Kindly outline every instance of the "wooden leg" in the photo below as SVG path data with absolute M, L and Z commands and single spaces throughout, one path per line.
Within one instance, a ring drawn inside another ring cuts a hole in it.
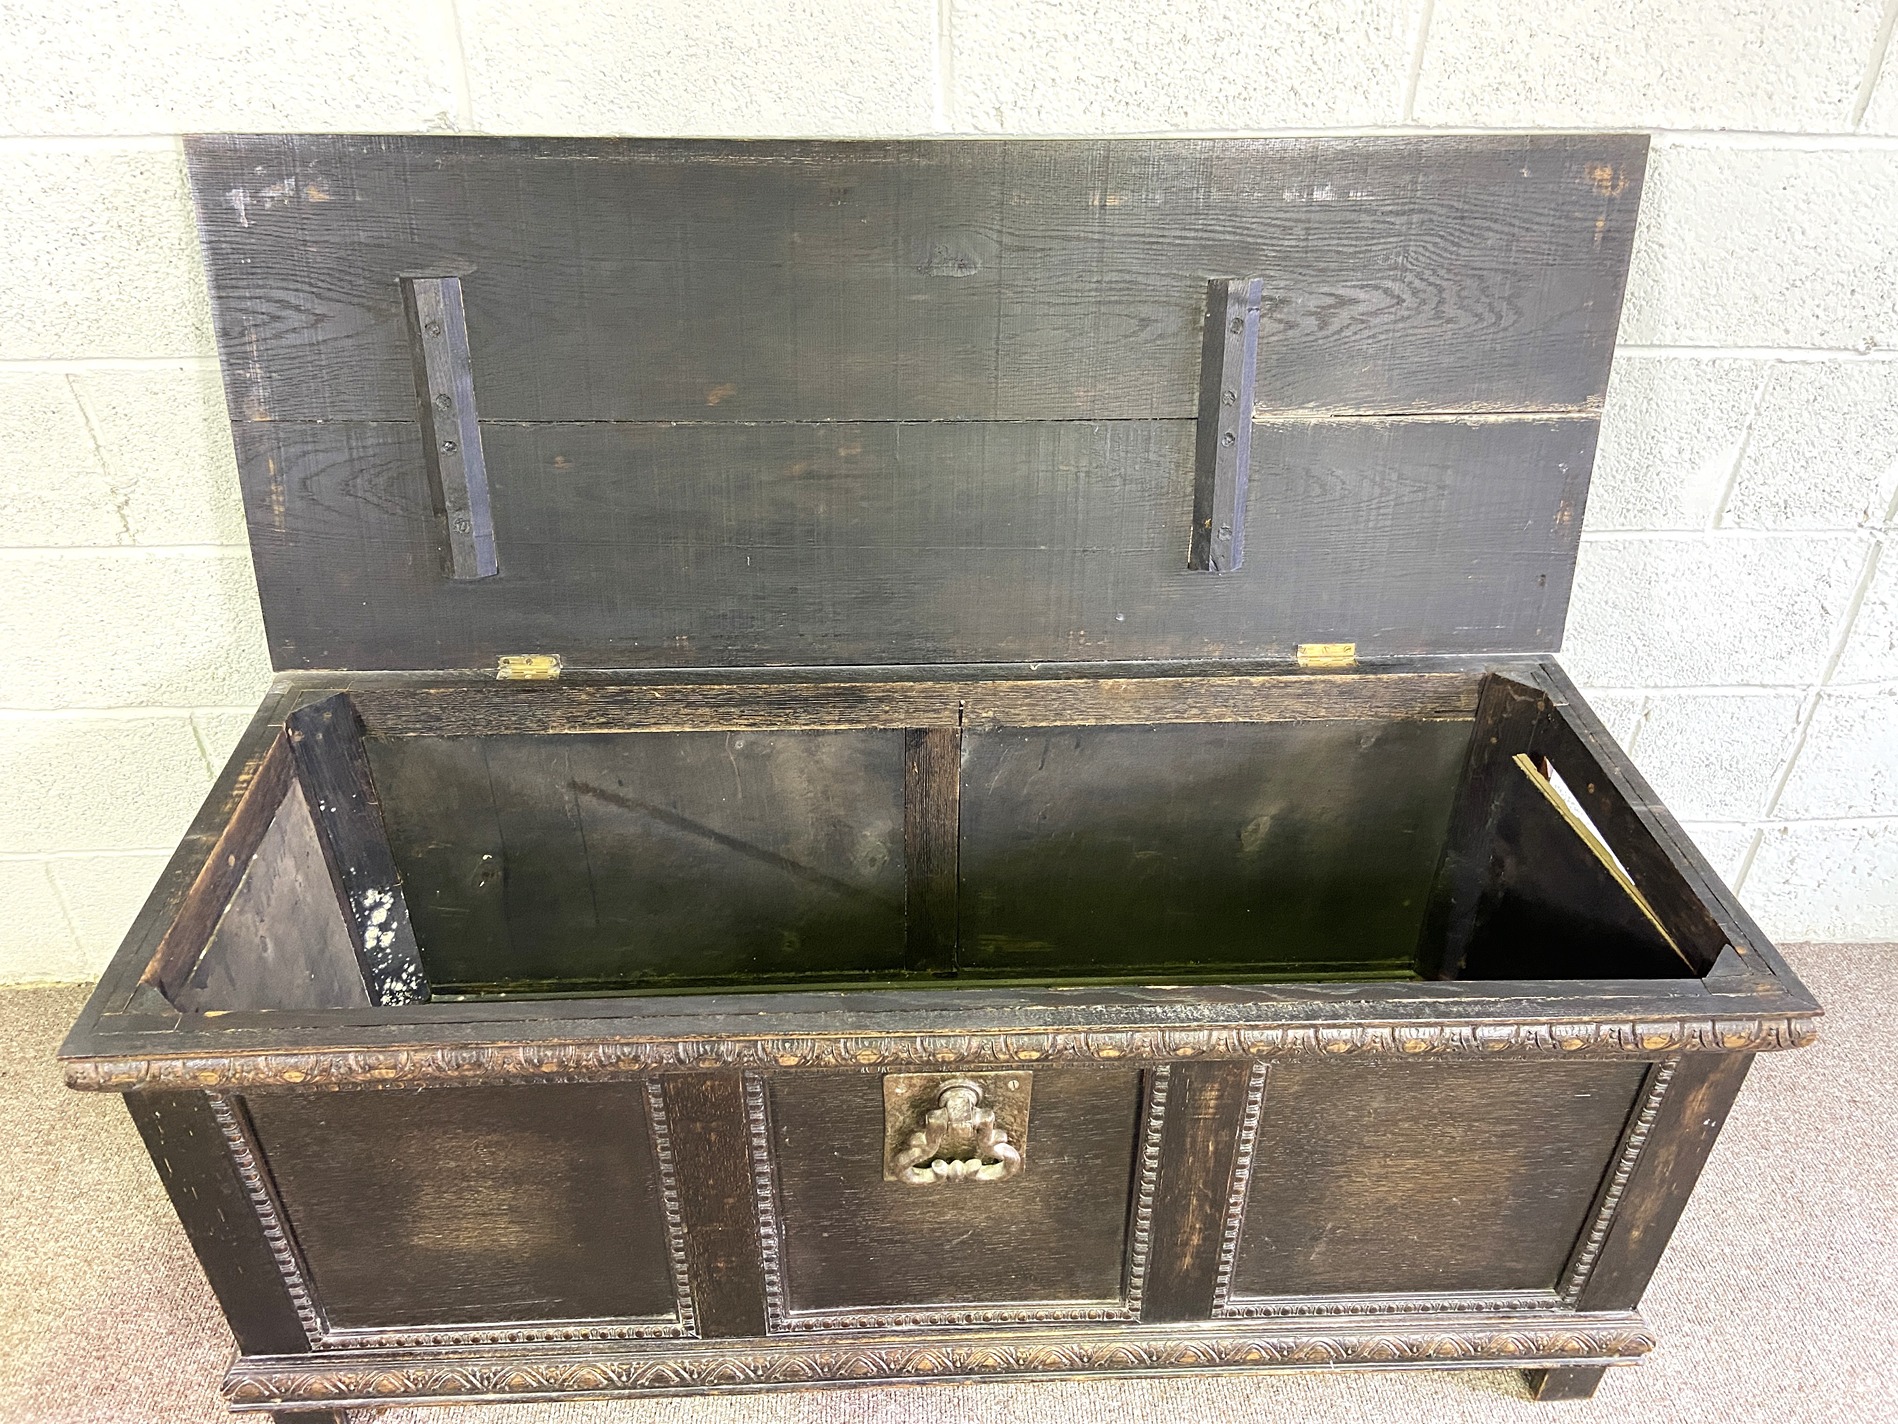
M 271 1414 L 273 1424 L 351 1424 L 350 1411 L 342 1409 L 317 1408 L 292 1410 L 273 1410 Z M 357 1421 L 366 1421 L 380 1414 L 380 1410 L 356 1411 Z
M 1607 1366 L 1575 1366 L 1524 1371 L 1532 1395 L 1539 1401 L 1584 1400 L 1593 1396 L 1600 1382 L 1607 1372 Z

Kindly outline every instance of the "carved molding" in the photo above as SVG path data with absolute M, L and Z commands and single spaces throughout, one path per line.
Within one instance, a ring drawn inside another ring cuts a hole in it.
M 1760 1052 L 1802 1047 L 1817 1037 L 1812 1015 L 1732 1019 L 1377 1022 L 1156 1028 L 1068 1028 L 1016 1032 L 744 1037 L 437 1045 L 418 1047 L 81 1059 L 67 1062 L 66 1079 L 73 1088 L 112 1091 L 158 1088 L 282 1087 L 327 1088 L 530 1081 L 564 1082 L 637 1077 L 652 1071 L 745 1068 L 927 1068 L 1067 1062 L 1175 1061 L 1192 1059 L 1416 1057 L 1585 1056 L 1665 1057 L 1692 1052 Z
M 1243 1330 L 1181 1326 L 1113 1329 L 879 1336 L 757 1343 L 679 1342 L 663 1347 L 600 1349 L 545 1347 L 443 1358 L 241 1357 L 225 1377 L 225 1397 L 236 1408 L 375 1405 L 400 1400 L 435 1401 L 681 1392 L 888 1381 L 1048 1375 L 1128 1374 L 1299 1368 L 1604 1364 L 1639 1357 L 1653 1348 L 1654 1338 L 1637 1314 L 1623 1313 L 1568 1317 L 1298 1322 Z
M 1232 1280 L 1249 1194 L 1252 1166 L 1269 1072 L 1267 1063 L 1255 1063 L 1250 1073 L 1239 1136 L 1235 1149 L 1223 1222 L 1212 1312 L 1218 1317 L 1228 1314 Z
M 1561 1311 L 1566 1309 L 1564 1299 L 1551 1290 L 1513 1294 L 1468 1292 L 1439 1295 L 1400 1293 L 1321 1296 L 1244 1297 L 1228 1300 L 1219 1310 L 1220 1318 L 1289 1319 L 1355 1316 L 1412 1315 L 1528 1314 L 1539 1311 Z
M 782 1262 L 782 1233 L 771 1148 L 766 1084 L 761 1074 L 748 1073 L 743 1076 L 743 1091 L 754 1186 L 754 1203 L 766 1300 L 767 1331 L 779 1331 L 789 1314 Z
M 1171 1066 L 1163 1063 L 1149 1072 L 1147 1108 L 1140 1147 L 1139 1166 L 1131 1224 L 1124 1293 L 1127 1314 L 1136 1320 L 1140 1317 L 1144 1302 L 1144 1288 L 1151 1251 L 1152 1212 L 1162 1154 L 1163 1136 L 1171 1074 Z
M 1658 1065 L 1651 1073 L 1640 1107 L 1632 1119 L 1593 1220 L 1580 1241 L 1570 1265 L 1561 1293 L 1563 1300 L 1571 1305 L 1577 1301 L 1601 1254 L 1629 1182 L 1656 1121 L 1661 1106 L 1679 1066 L 1679 1059 L 1669 1059 Z
M 660 1181 L 662 1210 L 667 1237 L 669 1261 L 674 1287 L 677 1329 L 684 1334 L 696 1336 L 698 1332 L 695 1300 L 692 1292 L 686 1252 L 685 1228 L 664 1093 L 663 1081 L 650 1077 L 645 1083 L 649 1120 Z
M 214 1092 L 205 1095 L 251 1207 L 266 1240 L 287 1293 L 307 1339 L 315 1348 L 322 1340 L 328 1329 L 316 1304 L 299 1251 L 285 1221 L 273 1185 L 262 1166 L 262 1153 L 241 1103 Z

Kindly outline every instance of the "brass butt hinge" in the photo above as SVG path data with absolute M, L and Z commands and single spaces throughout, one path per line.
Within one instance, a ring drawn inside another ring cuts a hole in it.
M 1298 645 L 1296 651 L 1296 662 L 1300 667 L 1315 668 L 1340 668 L 1354 666 L 1356 662 L 1356 648 L 1354 642 L 1337 643 L 1303 643 Z
M 495 673 L 497 680 L 518 680 L 531 681 L 554 680 L 559 678 L 563 665 L 561 657 L 556 654 L 520 654 L 499 656 Z

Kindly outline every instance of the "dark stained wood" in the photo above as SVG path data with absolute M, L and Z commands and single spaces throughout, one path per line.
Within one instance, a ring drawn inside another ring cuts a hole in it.
M 274 732 L 261 758 L 158 945 L 142 968 L 140 982 L 169 996 L 181 989 L 199 962 L 206 945 L 249 870 L 252 857 L 273 826 L 294 775 L 287 743 Z
M 285 732 L 304 796 L 370 1002 L 380 1004 L 422 1001 L 429 997 L 428 981 L 418 951 L 398 871 L 390 851 L 377 794 L 364 746 L 361 721 L 347 695 L 338 695 L 299 708 L 286 718 Z
M 1595 1265 L 1576 1302 L 1581 1309 L 1617 1309 L 1637 1306 L 1674 1230 L 1753 1061 L 1752 1053 L 1697 1053 L 1684 1055 L 1678 1062 Z
M 1355 641 L 1360 657 L 1551 648 L 1560 640 L 1595 429 L 1593 419 L 1300 419 L 1260 425 L 1254 433 L 1248 569 L 1216 580 L 1191 575 L 1184 562 L 1192 514 L 1192 423 L 1177 421 L 486 425 L 484 431 L 494 516 L 507 550 L 506 577 L 463 584 L 441 578 L 415 426 L 391 423 L 240 423 L 236 428 L 261 592 L 276 662 L 284 667 L 484 667 L 507 652 L 560 652 L 571 668 L 1289 657 L 1301 641 Z
M 250 1094 L 245 1103 L 330 1326 L 337 1330 L 596 1318 L 666 1318 L 677 1311 L 658 1175 L 649 1134 L 644 1085 L 636 1083 L 473 1086 L 426 1096 L 388 1092 Z
M 765 1296 L 741 1078 L 738 1073 L 666 1075 L 662 1080 L 676 1164 L 683 1187 L 681 1199 L 687 1261 L 701 1336 L 708 1337 L 761 1337 L 766 1333 Z
M 1608 1366 L 1587 1366 L 1583 1367 L 1559 1367 L 1524 1371 L 1531 1394 L 1539 1401 L 1583 1400 L 1591 1398 L 1607 1372 Z
M 1510 759 L 1533 744 L 1535 728 L 1547 712 L 1546 701 L 1531 686 L 1492 672 L 1482 678 L 1468 750 L 1418 947 L 1418 967 L 1428 977 L 1454 979 L 1459 975 L 1476 927 L 1480 904 L 1491 879 L 1500 796 L 1514 770 Z
M 1636 134 L 1357 139 L 809 142 L 336 136 L 195 136 L 187 149 L 236 420 L 412 420 L 414 399 L 397 275 L 459 273 L 486 420 L 708 420 L 712 421 L 1193 417 L 1208 276 L 1266 274 L 1260 397 L 1275 409 L 1518 409 L 1597 402 L 1605 386 L 1648 143 Z
M 672 989 L 726 983 L 767 985 L 903 972 L 905 961 L 904 770 L 901 732 L 825 731 L 408 738 L 370 744 L 394 849 L 431 979 L 438 992 L 612 988 Z
M 1321 722 L 969 731 L 963 738 L 961 972 L 1061 980 L 1135 971 L 1162 982 L 1257 975 L 1407 977 L 1469 729 L 1463 722 Z
M 1636 769 L 1577 696 L 1556 698 L 1573 687 L 1558 675 L 1538 678 L 1551 696 L 1551 712 L 1538 723 L 1530 751 L 1551 762 L 1674 936 L 1697 971 L 1710 970 L 1729 941 L 1742 949 L 1767 940 L 1750 919 L 1715 914 L 1715 908 L 1731 898 L 1699 853 L 1684 850 L 1691 842 Z
M 1250 1065 L 1240 1062 L 1181 1063 L 1171 1068 L 1161 1157 L 1152 1210 L 1150 1259 L 1141 1319 L 1147 1323 L 1208 1319 L 1212 1310 L 1232 1173 L 1250 1077 Z
M 258 1219 L 235 1168 L 206 1094 L 199 1092 L 138 1092 L 125 1095 L 126 1104 L 243 1354 L 297 1354 L 311 1347 Z
M 955 728 L 923 728 L 904 732 L 904 854 L 907 884 L 906 936 L 908 968 L 915 970 L 950 972 L 955 968 L 958 900 L 959 792 L 961 776 L 960 735 Z
M 192 154 L 271 646 L 282 667 L 475 667 L 518 651 L 562 652 L 570 667 L 1288 656 L 1301 641 L 1354 641 L 1363 655 L 1552 648 L 1559 640 L 1643 163 L 1641 138 L 1555 136 L 1523 139 L 846 144 L 299 138 L 194 139 Z M 440 518 L 417 472 L 442 442 L 417 424 L 401 275 L 458 273 L 485 419 L 479 433 L 509 573 L 478 588 L 439 577 Z M 1193 517 L 1194 437 L 1208 272 L 1263 272 L 1255 401 L 1235 401 L 1234 451 L 1250 438 L 1267 508 L 1240 512 L 1232 479 L 1223 495 L 1258 567 L 1226 589 L 1183 576 Z
M 429 491 L 442 531 L 448 576 L 458 580 L 488 578 L 499 572 L 484 453 L 473 384 L 472 367 L 460 279 L 451 276 L 401 278 L 402 299 L 407 317 Z
M 293 784 L 283 797 L 269 827 L 246 864 L 242 878 L 197 959 L 169 993 L 170 1002 L 185 1012 L 343 1008 L 372 1003 L 302 786 Z
M 1635 1063 L 1442 1064 L 1400 1063 L 1275 1066 L 1268 1085 L 1232 1282 L 1235 1298 L 1401 1292 L 1554 1292 L 1585 1226 L 1646 1077 L 1646 1065 Z
M 1115 1302 L 1121 1298 L 1141 1105 L 1140 1074 L 1134 1069 L 1036 1067 L 1023 1171 L 1004 1181 L 915 1186 L 883 1180 L 885 1109 L 880 1076 L 866 1073 L 778 1073 L 768 1078 L 772 1157 L 782 1224 L 784 1290 L 790 1312 L 877 1310 L 968 1304 Z
M 1188 559 L 1189 570 L 1230 574 L 1243 565 L 1260 319 L 1264 279 L 1218 279 L 1209 284 L 1201 365 L 1196 437 L 1194 508 Z
M 1297 673 L 1280 670 L 1267 675 L 1173 676 L 947 681 L 924 678 L 874 682 L 604 685 L 561 683 L 468 683 L 446 686 L 360 686 L 350 695 L 376 737 L 471 737 L 484 735 L 575 732 L 774 730 L 798 728 L 930 728 L 1150 723 L 1251 722 L 1394 718 L 1467 720 L 1476 708 L 1477 675 L 1470 673 Z
M 1619 978 L 1687 976 L 1694 971 L 1661 929 L 1560 813 L 1529 773 L 1512 763 L 1513 775 L 1504 774 L 1498 793 L 1490 874 L 1459 975 L 1466 979 Z

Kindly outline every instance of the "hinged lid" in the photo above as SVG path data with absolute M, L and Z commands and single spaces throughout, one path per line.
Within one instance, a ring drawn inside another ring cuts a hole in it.
M 1641 136 L 1169 141 L 738 142 L 268 136 L 194 138 L 188 148 L 265 616 L 279 668 L 489 668 L 525 647 L 586 667 L 1285 657 L 1302 644 L 1355 643 L 1357 655 L 1547 651 L 1559 644 L 1646 157 Z

